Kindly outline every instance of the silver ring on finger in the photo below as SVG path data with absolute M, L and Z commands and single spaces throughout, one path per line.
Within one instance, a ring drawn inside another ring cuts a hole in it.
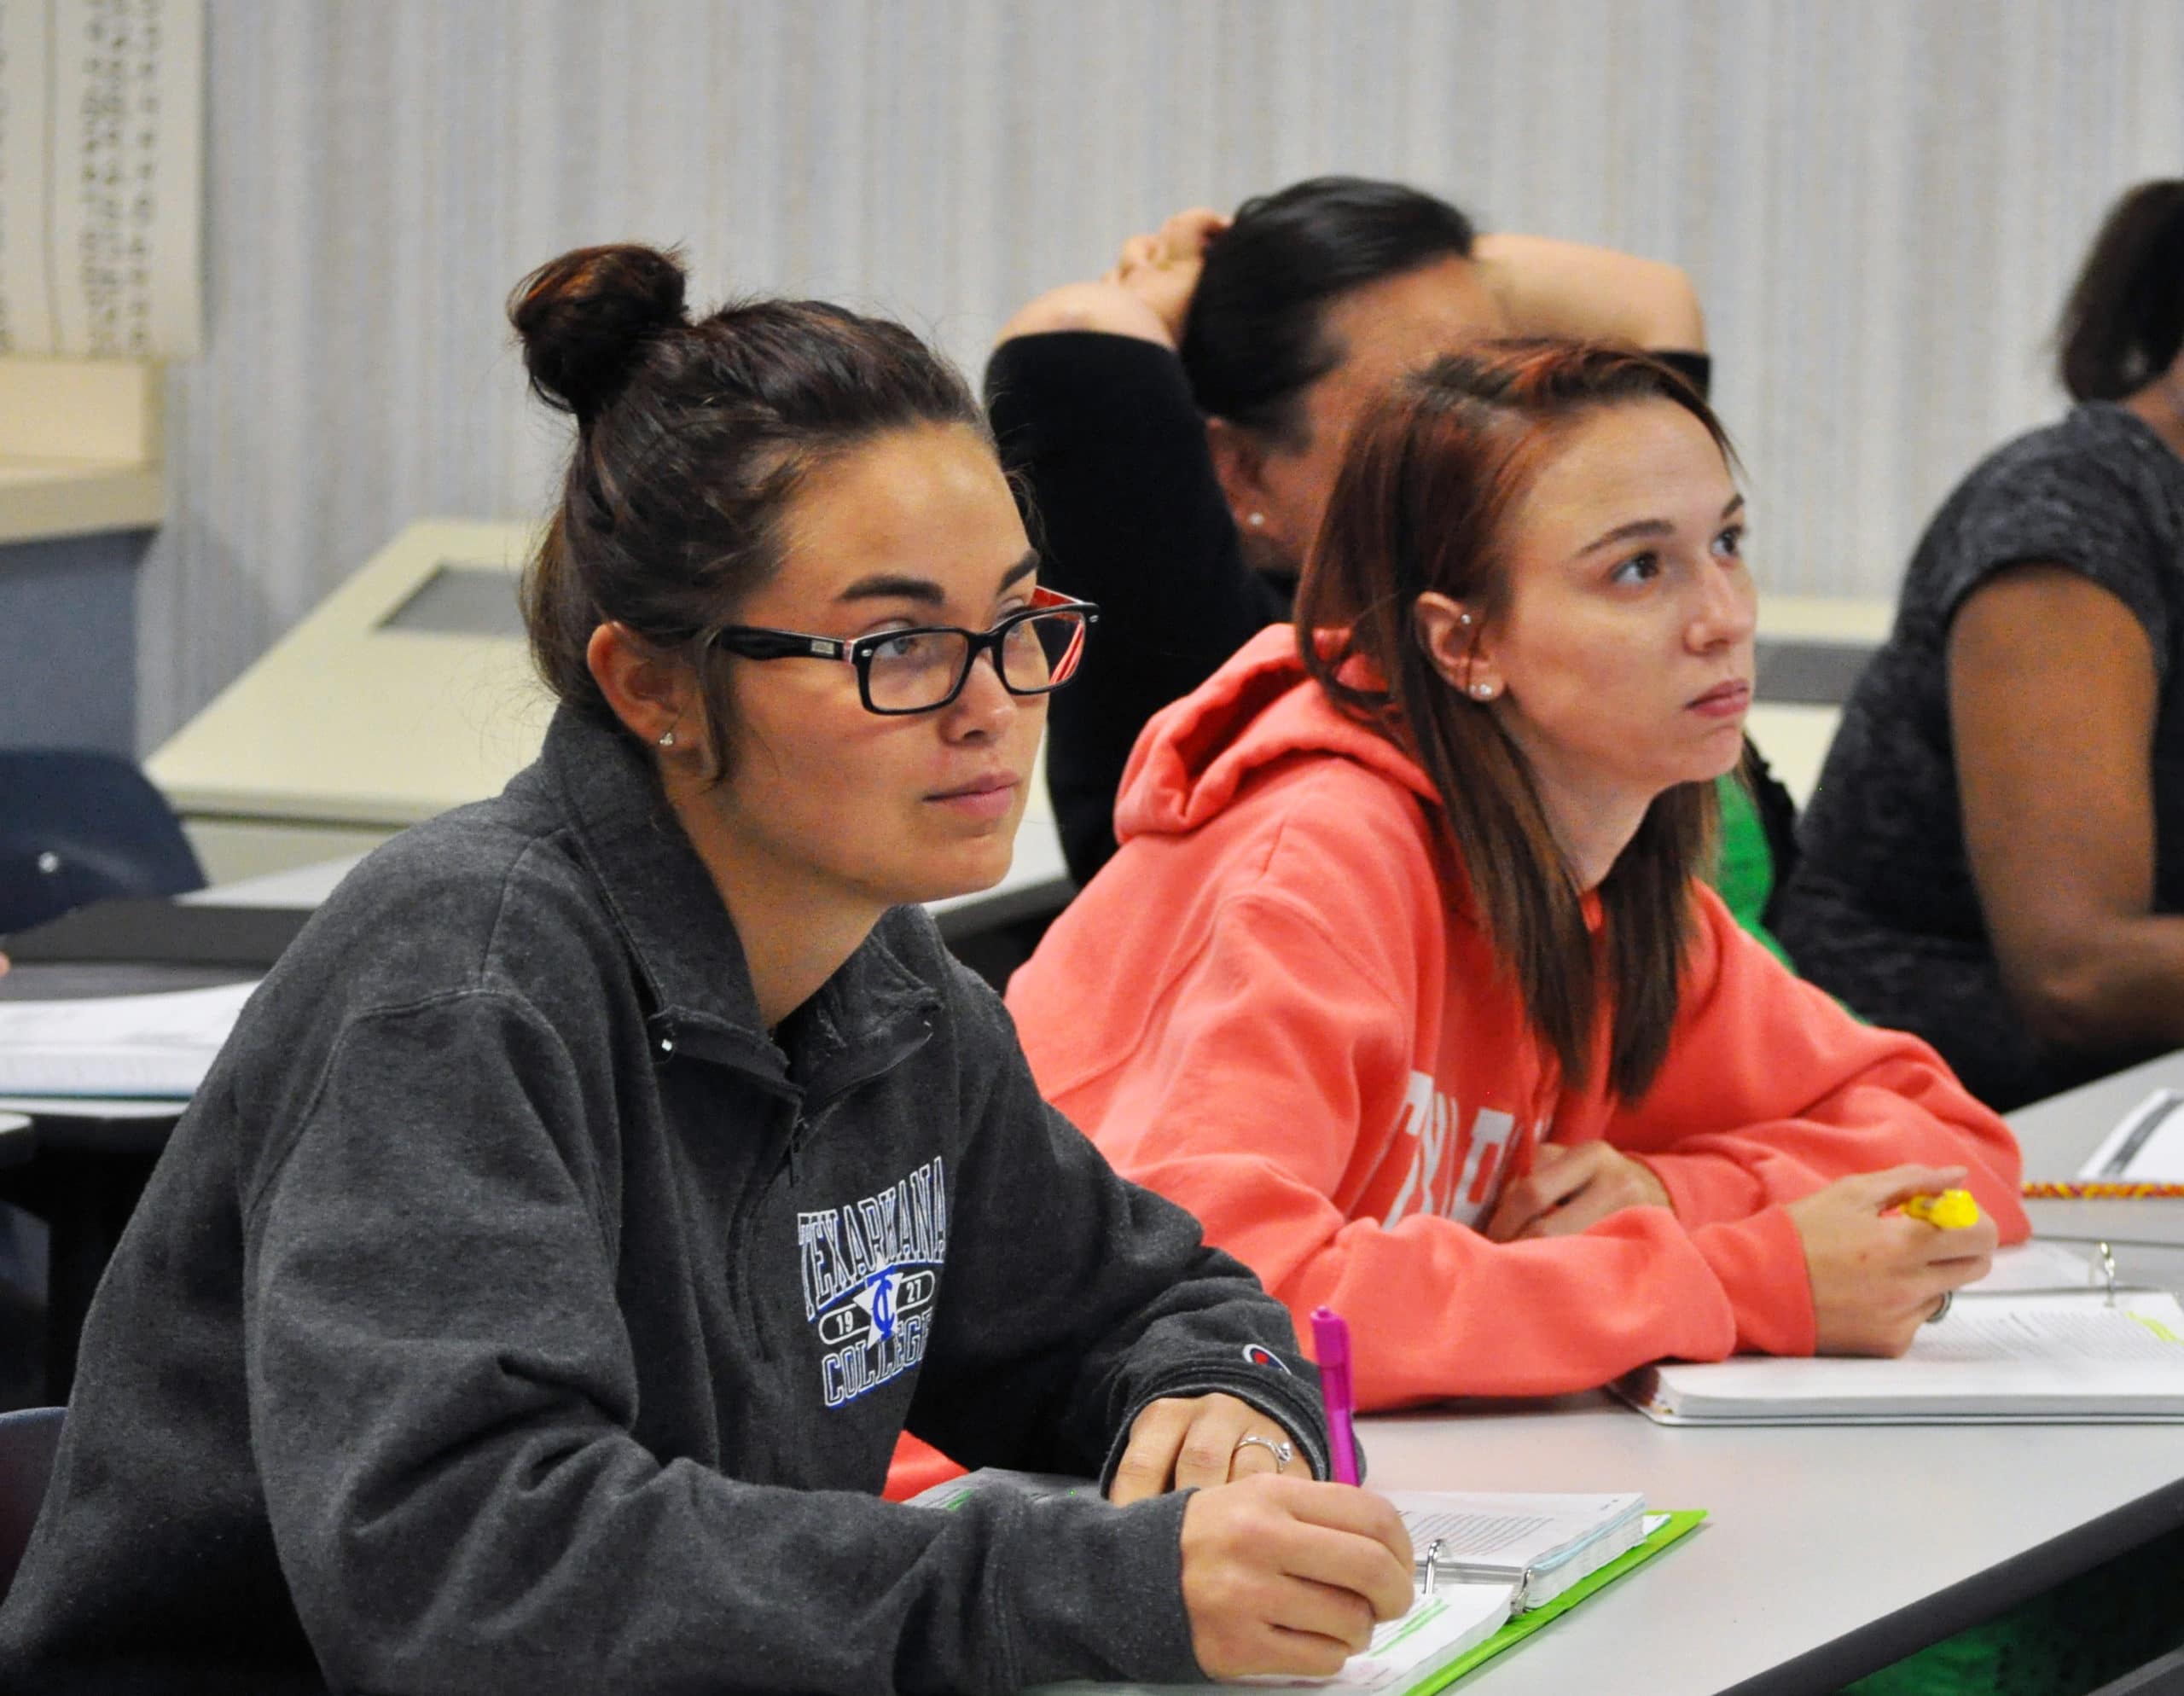
M 1949 1313 L 1955 1292 L 1953 1289 L 1943 1292 L 1937 1307 L 1926 1318 L 1925 1322 L 1930 1324 L 1939 1322 Z
M 1294 1459 L 1293 1447 L 1289 1441 L 1269 1438 L 1261 1434 L 1247 1432 L 1239 1438 L 1232 1452 L 1232 1458 L 1247 1446 L 1258 1446 L 1264 1449 L 1274 1457 L 1276 1472 L 1285 1472 L 1287 1465 Z

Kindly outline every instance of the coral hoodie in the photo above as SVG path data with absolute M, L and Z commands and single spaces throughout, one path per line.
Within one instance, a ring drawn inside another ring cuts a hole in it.
M 1715 893 L 1694 882 L 1699 928 L 1666 1062 L 1641 1101 L 1620 1104 L 1604 1083 L 1567 1089 L 1487 944 L 1429 777 L 1395 746 L 1335 712 L 1298 662 L 1292 627 L 1264 630 L 1200 688 L 1155 717 L 1135 748 L 1117 810 L 1120 851 L 1054 924 L 1007 996 L 1038 1083 L 1128 1176 L 1190 1208 L 1298 1317 L 1327 1303 L 1351 1320 L 1360 1403 L 1382 1408 L 1449 1396 L 1547 1394 L 1593 1386 L 1654 1358 L 1812 1351 L 1815 1321 L 1800 1240 L 1783 1205 L 1842 1176 L 1911 1161 L 1970 1166 L 1969 1186 L 2009 1241 L 2026 1235 L 2014 1139 L 1919 1039 L 1862 1025 L 1740 931 Z M 1629 1207 L 1572 1236 L 1495 1244 L 1475 1229 L 1534 1139 L 1570 1146 L 1598 1137 L 1645 1163 L 1666 1187 L 1673 1208 Z

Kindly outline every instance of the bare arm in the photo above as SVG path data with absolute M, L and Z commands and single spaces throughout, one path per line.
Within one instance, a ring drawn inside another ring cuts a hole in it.
M 2031 1028 L 2065 1047 L 2098 1048 L 2184 1044 L 2184 918 L 2152 915 L 2155 830 L 2150 767 L 2158 682 L 2147 634 L 2119 598 L 2063 566 L 2032 564 L 2001 572 L 1966 600 L 1953 624 L 1948 650 L 1950 711 L 1968 858 L 2007 991 Z
M 1202 266 L 1205 246 L 1230 220 L 1202 206 L 1174 214 L 1155 231 L 1127 241 L 1116 265 L 1098 280 L 1066 284 L 1033 299 L 1007 321 L 996 340 L 1031 334 L 1074 330 L 1134 336 L 1174 350 L 1180 343 L 1182 323 Z
M 1478 237 L 1472 251 L 1502 305 L 1512 334 L 1605 339 L 1625 341 L 1643 348 L 1699 352 L 1706 348 L 1704 319 L 1696 292 L 1687 274 L 1675 265 L 1609 249 L 1523 235 L 1494 234 Z

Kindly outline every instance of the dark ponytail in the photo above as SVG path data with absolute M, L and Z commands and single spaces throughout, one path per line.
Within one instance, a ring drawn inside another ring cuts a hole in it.
M 1473 240 L 1472 222 L 1455 206 L 1406 185 L 1347 177 L 1322 177 L 1243 203 L 1230 226 L 1211 243 L 1183 328 L 1179 353 L 1199 410 L 1291 446 L 1304 446 L 1308 433 L 1302 392 L 1345 357 L 1322 330 L 1326 310 L 1350 290 L 1451 257 L 1469 258 Z
M 2156 380 L 2173 364 L 2184 339 L 2184 179 L 2156 179 L 2133 187 L 2112 207 L 2082 268 L 2062 314 L 2056 334 L 2060 381 L 2074 399 L 2120 400 Z
M 982 412 L 960 375 L 903 326 L 814 300 L 761 299 L 732 303 L 694 322 L 684 313 L 685 274 L 677 255 L 633 244 L 574 249 L 519 283 L 508 305 L 533 390 L 549 405 L 573 415 L 578 430 L 558 508 L 523 579 L 523 607 L 535 663 L 555 695 L 608 723 L 617 723 L 585 660 L 590 637 L 600 624 L 616 621 L 665 651 L 682 651 L 706 679 L 708 745 L 719 758 L 726 725 L 724 677 L 705 641 L 779 565 L 783 516 L 805 473 L 822 459 L 889 432 L 926 423 L 985 429 Z

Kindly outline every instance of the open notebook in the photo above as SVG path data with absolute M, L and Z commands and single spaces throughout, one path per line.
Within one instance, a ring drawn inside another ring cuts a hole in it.
M 1391 1492 L 1388 1496 L 1403 1517 L 1420 1562 L 1420 1587 L 1410 1612 L 1376 1629 L 1371 1645 L 1331 1679 L 1258 1677 L 1241 1683 L 1259 1690 L 1385 1693 L 1385 1696 L 1425 1696 L 1517 1640 L 1691 1530 L 1701 1515 L 1646 1514 L 1640 1496 L 1475 1492 Z M 1039 1496 L 1095 1493 L 1088 1482 L 987 1469 L 934 1487 L 914 1499 L 914 1504 L 947 1510 L 980 1489 L 1006 1488 Z M 1077 1682 L 1046 1687 L 1045 1696 L 1164 1696 L 1205 1691 L 1204 1684 L 1169 1687 Z M 1426 1551 L 1438 1544 L 1431 1590 L 1423 1583 Z
M 2035 1244 L 2000 1252 L 1991 1276 L 1962 1290 L 1944 1319 L 1923 1327 L 1905 1356 L 1897 1359 L 1743 1357 L 1708 1364 L 1664 1362 L 1629 1374 L 1613 1388 L 1658 1423 L 1683 1425 L 1784 1425 L 1830 1423 L 2131 1423 L 2184 1421 L 2184 1310 L 2168 1292 L 2106 1287 L 2088 1263 L 2053 1245 Z

